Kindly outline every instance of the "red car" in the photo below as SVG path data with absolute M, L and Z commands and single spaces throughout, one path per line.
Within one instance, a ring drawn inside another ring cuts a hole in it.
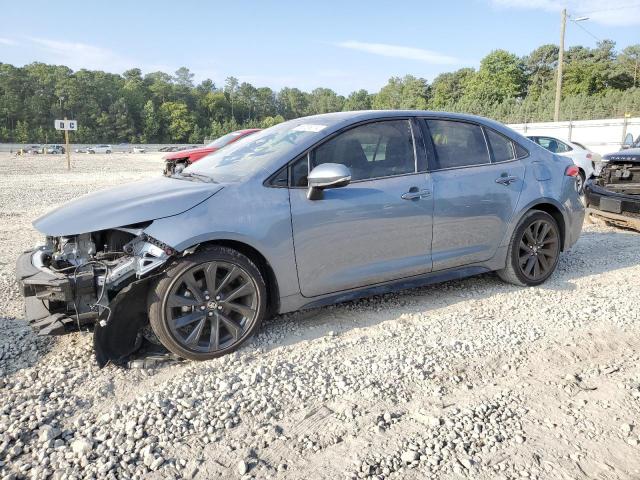
M 247 136 L 260 131 L 260 129 L 245 129 L 232 132 L 221 137 L 203 147 L 173 152 L 163 157 L 165 161 L 165 167 L 164 174 L 168 176 L 179 173 L 188 166 L 209 154 L 214 152 L 236 141 Z

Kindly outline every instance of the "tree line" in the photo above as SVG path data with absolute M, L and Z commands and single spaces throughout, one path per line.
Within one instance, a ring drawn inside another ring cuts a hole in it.
M 288 87 L 275 91 L 267 87 L 257 87 L 229 76 L 221 87 L 209 79 L 195 85 L 193 73 L 183 66 L 172 75 L 162 72 L 144 74 L 137 68 L 127 70 L 123 75 L 83 69 L 76 71 L 64 66 L 34 63 L 20 67 L 0 63 L 0 142 L 57 142 L 61 134 L 53 129 L 53 119 L 67 117 L 78 120 L 80 126 L 73 140 L 80 143 L 108 142 L 155 143 L 202 143 L 205 138 L 214 138 L 240 128 L 266 128 L 288 119 L 314 114 L 347 110 L 378 109 L 421 109 L 473 113 L 508 123 L 552 120 L 558 50 L 556 45 L 549 44 L 539 47 L 523 58 L 501 49 L 493 51 L 483 58 L 478 69 L 466 68 L 438 75 L 432 82 L 409 75 L 391 78 L 379 92 L 371 93 L 363 89 L 343 96 L 328 88 L 317 88 L 310 92 Z M 563 83 L 562 120 L 577 120 L 640 115 L 640 44 L 629 46 L 618 52 L 613 41 L 603 40 L 594 48 L 575 46 L 566 50 Z

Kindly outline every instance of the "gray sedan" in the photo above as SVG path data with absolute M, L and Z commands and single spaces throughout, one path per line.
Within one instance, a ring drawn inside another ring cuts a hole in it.
M 553 274 L 561 252 L 577 242 L 585 212 L 574 187 L 578 170 L 568 158 L 555 155 L 499 123 L 475 116 L 419 111 L 368 111 L 335 113 L 292 120 L 252 135 L 203 159 L 178 175 L 130 184 L 82 197 L 34 221 L 35 227 L 47 236 L 44 245 L 19 257 L 17 271 L 26 303 L 26 317 L 44 334 L 60 333 L 94 323 L 94 343 L 99 364 L 122 361 L 145 340 L 161 343 L 180 357 L 202 361 L 233 351 L 249 338 L 267 316 L 493 271 L 505 281 L 522 286 L 539 285 Z

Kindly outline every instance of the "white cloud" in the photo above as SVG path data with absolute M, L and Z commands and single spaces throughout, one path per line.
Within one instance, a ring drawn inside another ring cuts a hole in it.
M 0 45 L 10 46 L 14 46 L 17 45 L 17 41 L 16 43 L 14 40 L 7 38 L 0 37 Z
M 336 45 L 343 48 L 361 51 L 377 55 L 419 61 L 431 64 L 444 64 L 448 65 L 462 63 L 459 59 L 428 50 L 418 48 L 376 43 L 370 43 L 355 41 L 338 42 Z
M 550 11 L 559 11 L 566 7 L 569 14 L 575 17 L 584 16 L 588 16 L 590 21 L 601 24 L 611 26 L 625 26 L 640 25 L 640 5 L 637 1 L 629 0 L 489 0 L 496 7 L 530 9 Z
M 49 63 L 62 64 L 67 66 L 75 70 L 84 68 L 88 69 L 103 70 L 113 72 L 121 72 L 130 68 L 138 67 L 135 61 L 109 49 L 101 47 L 78 42 L 61 41 L 35 37 L 28 37 L 31 43 L 44 54 L 43 60 Z

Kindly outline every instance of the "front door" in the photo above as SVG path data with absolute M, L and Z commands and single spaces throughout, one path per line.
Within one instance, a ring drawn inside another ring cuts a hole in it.
M 433 201 L 431 179 L 427 173 L 418 171 L 412 126 L 410 120 L 390 120 L 358 126 L 342 133 L 322 144 L 291 168 L 292 186 L 290 196 L 294 246 L 300 286 L 303 295 L 309 297 L 346 290 L 425 273 L 431 271 L 431 259 L 430 255 Z M 345 187 L 325 190 L 322 200 L 307 200 L 306 177 L 309 170 L 322 163 L 341 163 L 349 167 L 352 174 L 352 183 Z

